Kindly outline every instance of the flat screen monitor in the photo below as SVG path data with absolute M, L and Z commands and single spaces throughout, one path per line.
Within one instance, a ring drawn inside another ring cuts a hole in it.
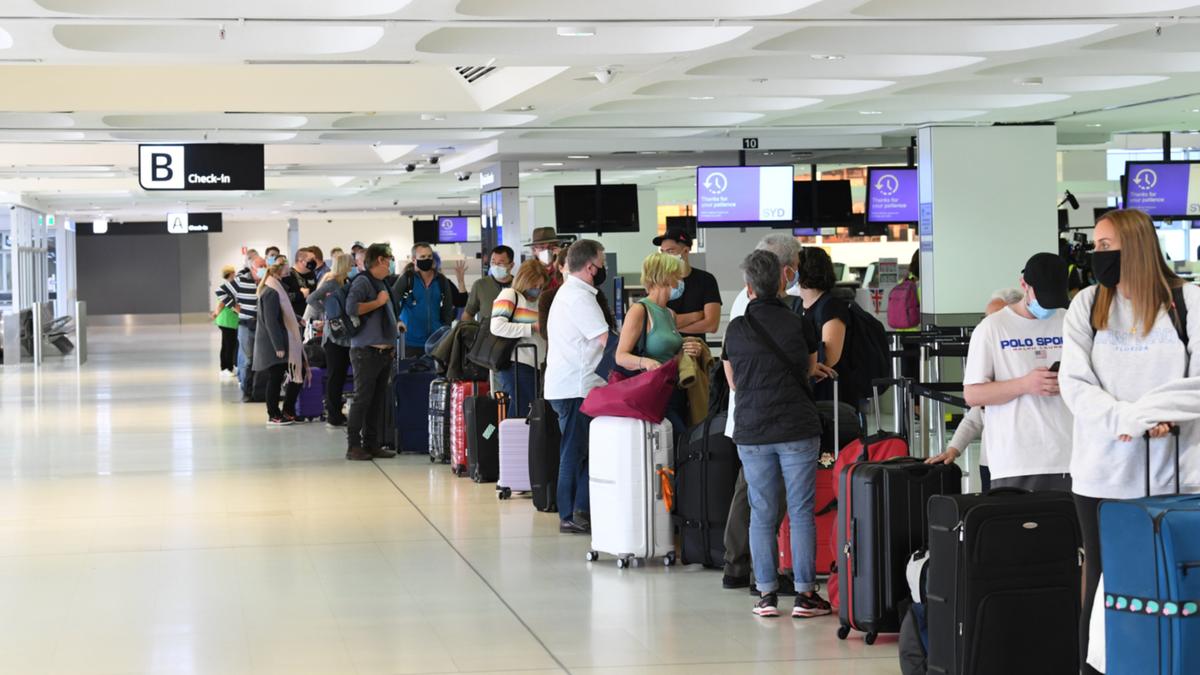
M 680 229 L 684 230 L 693 241 L 696 239 L 697 231 L 696 216 L 668 216 L 666 219 L 666 230 Z
M 639 222 L 637 186 L 633 184 L 616 184 L 612 185 L 558 185 L 554 189 L 556 224 L 558 233 L 606 233 L 639 232 Z
M 1145 211 L 1153 220 L 1200 219 L 1200 162 L 1150 161 L 1127 161 L 1126 166 L 1126 182 L 1123 188 L 1123 207 Z
M 430 220 L 413 220 L 413 239 L 414 243 L 421 242 L 432 243 L 430 244 L 438 243 L 438 222 L 435 218 Z
M 1115 210 L 1117 207 L 1104 206 L 1106 207 L 1093 207 L 1093 217 L 1094 221 L 1098 221 L 1099 219 L 1110 211 Z
M 481 241 L 481 227 L 480 218 L 469 216 L 439 216 L 438 221 L 438 236 L 437 243 L 473 243 Z
M 914 167 L 867 167 L 867 182 L 866 221 L 870 223 L 892 224 L 917 223 L 919 218 L 918 170 Z
M 851 184 L 849 180 L 824 180 L 815 182 L 809 181 L 796 181 L 793 186 L 793 225 L 808 228 L 824 225 L 844 225 L 853 220 L 852 205 Z
M 699 227 L 758 226 L 786 225 L 793 221 L 793 193 L 794 171 L 792 165 L 782 166 L 735 167 L 698 167 L 696 180 L 697 200 L 697 223 Z
M 819 236 L 821 232 L 820 228 L 814 228 L 805 227 L 801 228 L 793 228 L 793 236 L 807 236 L 812 237 Z

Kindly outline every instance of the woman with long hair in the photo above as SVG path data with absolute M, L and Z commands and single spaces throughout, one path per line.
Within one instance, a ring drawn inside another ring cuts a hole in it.
M 269 427 L 296 424 L 295 405 L 302 384 L 307 376 L 298 318 L 295 313 L 282 280 L 290 272 L 288 258 L 278 255 L 266 272 L 258 287 L 257 318 L 253 367 L 256 372 L 266 372 L 268 376 L 266 399 Z M 282 394 L 284 407 L 279 408 Z
M 1101 500 L 1142 497 L 1148 474 L 1153 494 L 1173 493 L 1175 482 L 1174 444 L 1168 437 L 1172 426 L 1179 425 L 1182 454 L 1180 485 L 1185 492 L 1200 491 L 1200 478 L 1195 473 L 1194 449 L 1200 444 L 1200 425 L 1192 423 L 1200 413 L 1200 359 L 1192 358 L 1200 328 L 1200 288 L 1177 277 L 1165 263 L 1151 219 L 1138 209 L 1109 211 L 1095 224 L 1093 270 L 1099 285 L 1084 289 L 1074 298 L 1065 320 L 1063 358 L 1059 379 L 1062 398 L 1074 415 L 1071 466 L 1072 487 L 1082 531 L 1085 551 L 1085 595 L 1080 626 L 1081 664 L 1086 660 L 1091 609 L 1101 569 L 1098 510 Z M 1151 436 L 1149 468 L 1143 434 Z M 1085 665 L 1084 673 L 1097 672 Z M 1179 319 L 1186 313 L 1186 325 Z
M 327 375 L 325 397 L 326 417 L 327 425 L 334 427 L 344 427 L 348 420 L 343 410 L 344 402 L 344 389 L 350 366 L 350 344 L 348 339 L 335 338 L 327 327 L 327 321 L 335 317 L 326 316 L 326 308 L 329 298 L 345 287 L 349 283 L 350 273 L 353 268 L 353 260 L 350 255 L 340 254 L 333 258 L 333 265 L 330 271 L 324 274 L 316 290 L 308 296 L 307 302 L 311 318 L 326 323 L 322 336 L 322 348 L 325 354 Z
M 532 258 L 523 262 L 514 276 L 511 286 L 500 291 L 492 306 L 489 328 L 494 335 L 517 340 L 517 348 L 514 352 L 515 376 L 513 370 L 497 371 L 498 388 L 509 396 L 508 417 L 523 418 L 527 416 L 534 397 L 538 372 L 545 360 L 546 354 L 546 342 L 538 331 L 538 299 L 550 282 L 550 274 L 540 260 Z M 520 346 L 530 344 L 536 346 L 536 352 Z

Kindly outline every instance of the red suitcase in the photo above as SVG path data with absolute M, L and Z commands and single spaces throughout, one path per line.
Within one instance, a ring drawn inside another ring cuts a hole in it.
M 477 396 L 486 396 L 489 392 L 489 386 L 488 382 L 464 381 L 456 381 L 452 383 L 451 404 L 451 433 L 450 470 L 457 476 L 466 476 L 468 469 L 467 446 L 467 431 L 463 405 L 465 401 Z
M 816 476 L 814 501 L 816 538 L 816 574 L 823 577 L 831 573 L 836 556 L 836 526 L 837 504 L 833 489 L 833 479 L 832 456 L 827 454 L 822 457 Z M 778 534 L 779 567 L 780 571 L 790 571 L 792 567 L 792 559 L 790 531 L 790 519 L 785 515 Z

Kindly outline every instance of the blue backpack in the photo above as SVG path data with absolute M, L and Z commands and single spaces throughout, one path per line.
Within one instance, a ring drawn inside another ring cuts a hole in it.
M 326 323 L 326 329 L 332 338 L 339 341 L 348 341 L 361 330 L 362 323 L 359 318 L 349 316 L 346 310 L 348 293 L 350 285 L 347 283 L 326 297 L 324 304 Z

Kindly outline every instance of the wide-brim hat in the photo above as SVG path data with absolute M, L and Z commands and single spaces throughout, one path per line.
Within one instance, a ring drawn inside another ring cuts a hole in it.
M 527 245 L 531 246 L 535 245 L 557 243 L 561 243 L 561 239 L 553 227 L 539 227 L 534 229 L 530 240 Z

